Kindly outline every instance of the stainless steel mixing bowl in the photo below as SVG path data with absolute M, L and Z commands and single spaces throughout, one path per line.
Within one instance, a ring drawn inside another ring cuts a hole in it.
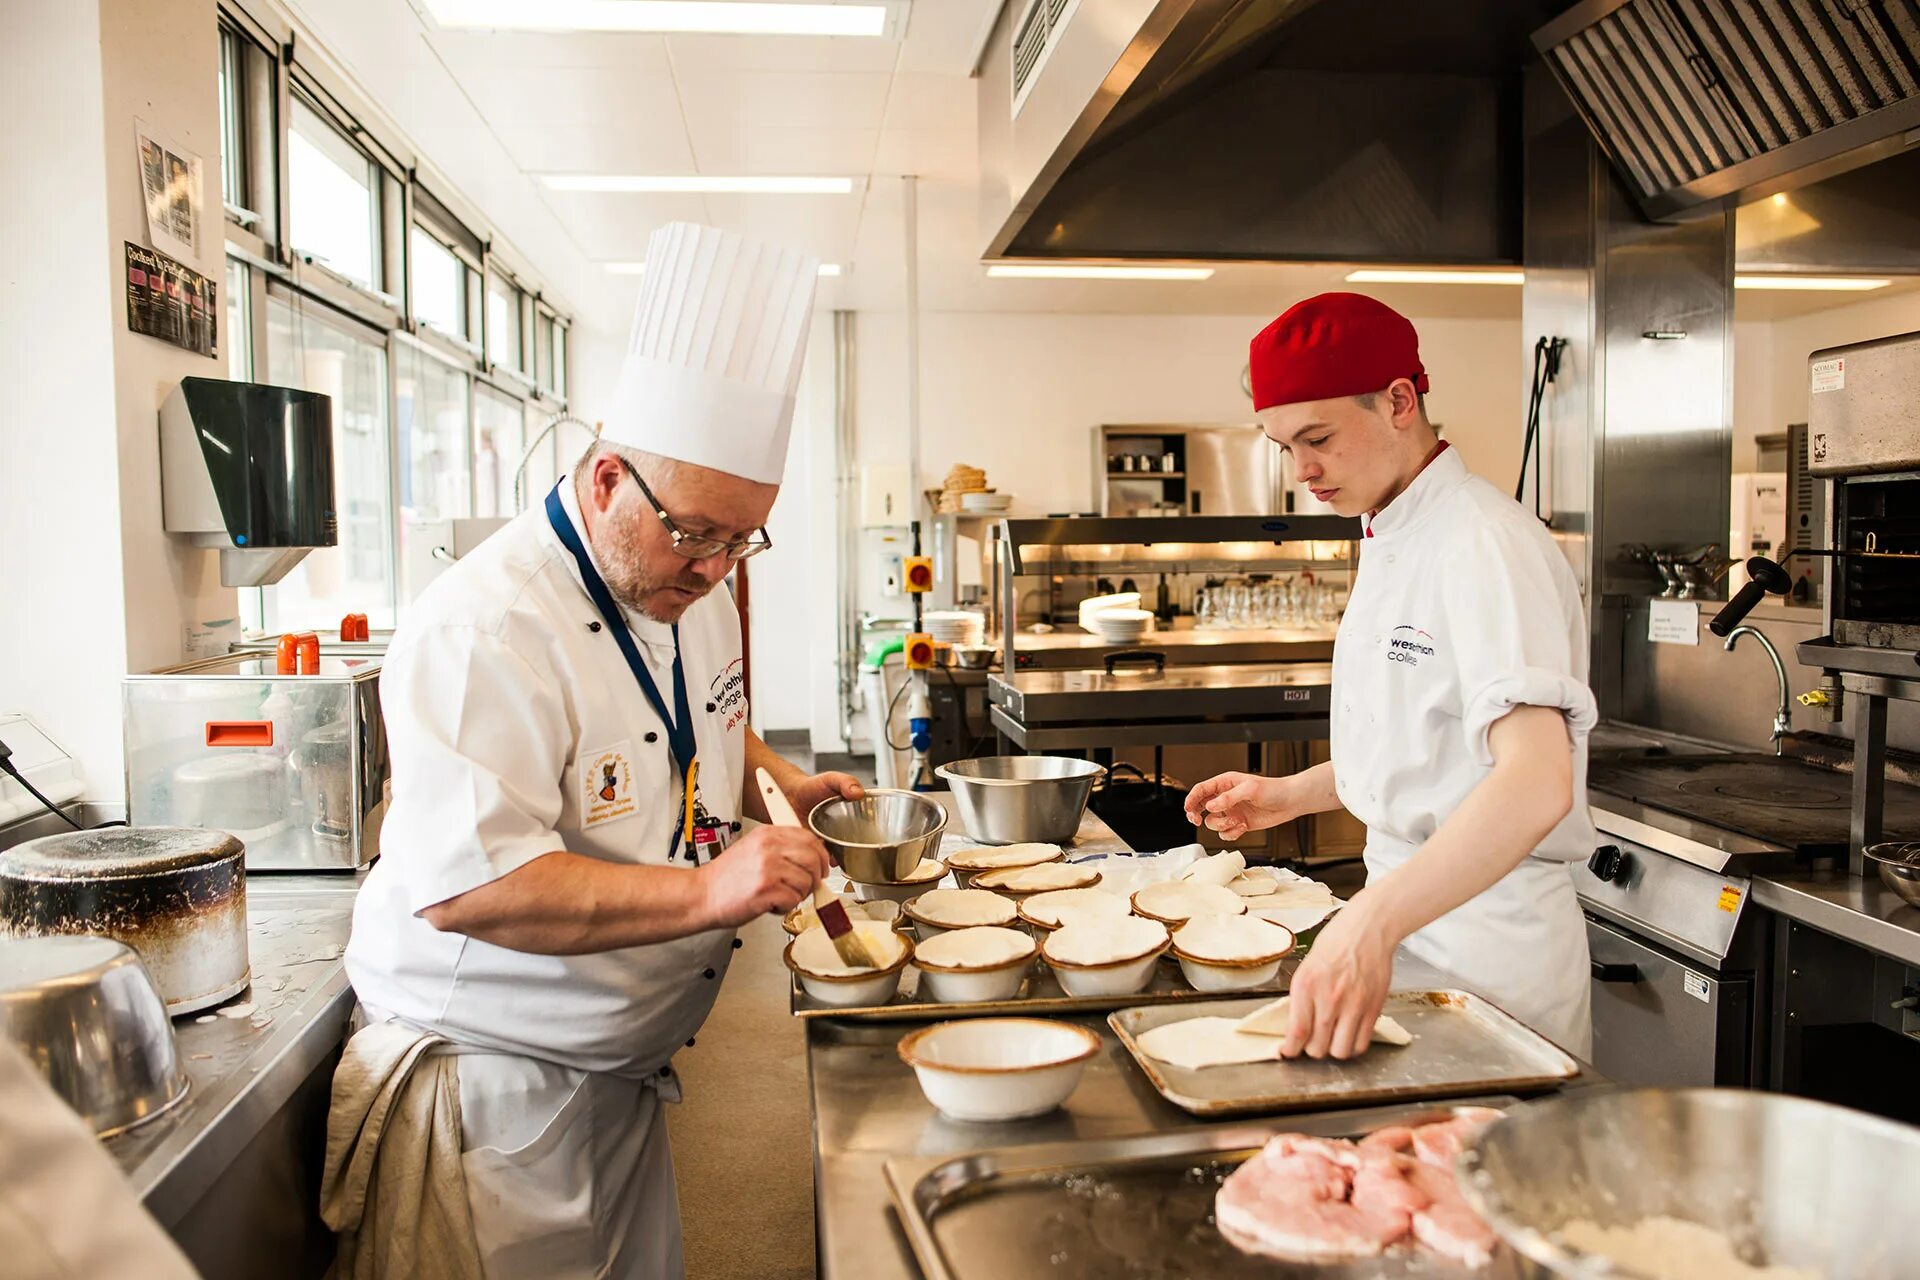
M 935 773 L 949 784 L 962 825 L 970 838 L 985 845 L 1033 842 L 1067 844 L 1077 832 L 1095 782 L 1105 771 L 1102 766 L 1075 758 L 1047 756 L 991 756 L 957 761 L 938 767 Z
M 54 1090 L 103 1138 L 156 1118 L 186 1096 L 188 1082 L 180 1064 L 172 1024 L 152 979 L 134 951 L 113 939 L 87 935 L 0 938 L 0 1033 L 11 1039 L 45 1076 Z
M 1920 907 L 1920 841 L 1899 841 L 1868 845 L 1862 850 L 1865 861 L 1877 865 L 1881 882 L 1907 903 Z
M 1912 1274 L 1910 1230 L 1894 1207 L 1907 1178 L 1920 1164 L 1920 1129 L 1839 1107 L 1785 1095 L 1740 1090 L 1652 1089 L 1586 1093 L 1523 1104 L 1480 1132 L 1459 1160 L 1461 1184 L 1473 1206 L 1510 1246 L 1552 1275 L 1590 1280 L 1647 1280 L 1647 1273 L 1578 1252 L 1556 1238 L 1567 1222 L 1583 1219 L 1615 1228 L 1662 1215 L 1694 1222 L 1724 1234 L 1747 1262 L 1809 1269 L 1829 1280 L 1888 1280 Z
M 838 860 L 850 879 L 869 884 L 895 884 L 905 882 L 923 858 L 933 857 L 948 821 L 945 810 L 930 798 L 910 791 L 868 788 L 862 800 L 831 799 L 816 806 L 808 818 L 808 825 Z

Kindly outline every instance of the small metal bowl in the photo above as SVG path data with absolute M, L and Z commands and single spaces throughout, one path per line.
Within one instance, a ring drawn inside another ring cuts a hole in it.
M 1879 843 L 1867 846 L 1862 850 L 1864 859 L 1877 865 L 1881 882 L 1908 904 L 1920 906 L 1920 841 L 1897 841 Z
M 996 646 L 984 645 L 954 645 L 952 649 L 955 661 L 962 669 L 975 670 L 986 670 L 991 667 L 998 653 Z
M 948 821 L 944 807 L 926 796 L 911 791 L 869 788 L 858 802 L 838 797 L 821 803 L 808 815 L 808 825 L 838 860 L 851 880 L 871 884 L 898 884 L 906 882 L 924 858 L 932 858 Z
M 180 1063 L 172 1025 L 153 980 L 133 949 L 109 938 L 84 935 L 0 939 L 0 1031 L 38 1067 L 53 1088 L 103 1139 L 134 1128 L 166 1112 L 186 1096 L 189 1083 Z

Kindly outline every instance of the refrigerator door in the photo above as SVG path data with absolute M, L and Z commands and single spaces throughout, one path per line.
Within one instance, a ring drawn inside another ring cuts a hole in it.
M 1264 515 L 1278 511 L 1278 451 L 1256 425 L 1189 428 L 1185 437 L 1186 512 L 1193 515 Z

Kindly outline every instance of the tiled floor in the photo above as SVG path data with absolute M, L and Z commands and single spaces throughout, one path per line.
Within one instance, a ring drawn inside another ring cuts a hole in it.
M 740 932 L 744 946 L 736 953 L 715 1008 L 691 1047 L 675 1057 L 685 1096 L 682 1106 L 669 1108 L 669 1129 L 674 1150 L 690 1280 L 797 1280 L 815 1275 L 811 1131 L 803 1025 L 788 1014 L 788 976 L 780 957 L 787 938 L 776 919 L 767 918 Z M 810 753 L 784 752 L 803 768 L 813 768 Z

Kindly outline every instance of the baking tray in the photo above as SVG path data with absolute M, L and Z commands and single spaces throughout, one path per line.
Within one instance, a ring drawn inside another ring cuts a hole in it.
M 919 994 L 920 972 L 909 962 L 894 998 L 884 1005 L 839 1007 L 819 1003 L 806 992 L 790 971 L 790 1012 L 800 1018 L 833 1017 L 880 1021 L 902 1021 L 1010 1014 L 1056 1014 L 1106 1012 L 1131 1006 L 1216 1001 L 1219 995 L 1195 991 L 1186 981 L 1170 952 L 1157 965 L 1147 989 L 1128 995 L 1097 997 L 1071 997 L 1061 988 L 1051 968 L 1038 958 L 1018 994 L 1011 1000 L 967 1003 L 939 1002 Z M 1285 994 L 1301 953 L 1297 950 L 1283 962 L 1276 978 L 1249 993 L 1257 997 L 1249 1007 Z
M 1219 1000 L 1173 1008 L 1163 1006 L 1131 1007 L 1109 1014 L 1108 1023 L 1157 1091 L 1176 1106 L 1201 1117 L 1335 1107 L 1488 1093 L 1532 1093 L 1559 1087 L 1579 1074 L 1578 1064 L 1570 1055 L 1481 997 L 1458 989 L 1393 992 L 1382 1009 L 1416 1037 L 1407 1047 L 1375 1047 L 1357 1059 L 1341 1061 L 1304 1058 L 1197 1069 L 1180 1068 L 1142 1053 L 1136 1037 L 1157 1026 L 1201 1016 L 1241 1017 L 1265 1003 L 1260 998 Z
M 1211 1219 L 1214 1194 L 1226 1175 L 1280 1131 L 1353 1139 L 1383 1127 L 1447 1119 L 1453 1106 L 1406 1105 L 1104 1140 L 1068 1142 L 984 1151 L 958 1157 L 904 1157 L 887 1160 L 884 1173 L 904 1232 L 925 1280 L 1110 1280 L 1119 1276 L 1134 1280 L 1274 1280 L 1278 1278 L 1428 1280 L 1519 1280 L 1530 1273 L 1504 1244 L 1485 1268 L 1467 1268 L 1418 1250 L 1397 1250 L 1375 1258 L 1335 1264 L 1295 1264 L 1244 1254 L 1220 1236 Z M 1476 1099 L 1474 1104 L 1504 1109 L 1518 1100 L 1509 1095 Z

